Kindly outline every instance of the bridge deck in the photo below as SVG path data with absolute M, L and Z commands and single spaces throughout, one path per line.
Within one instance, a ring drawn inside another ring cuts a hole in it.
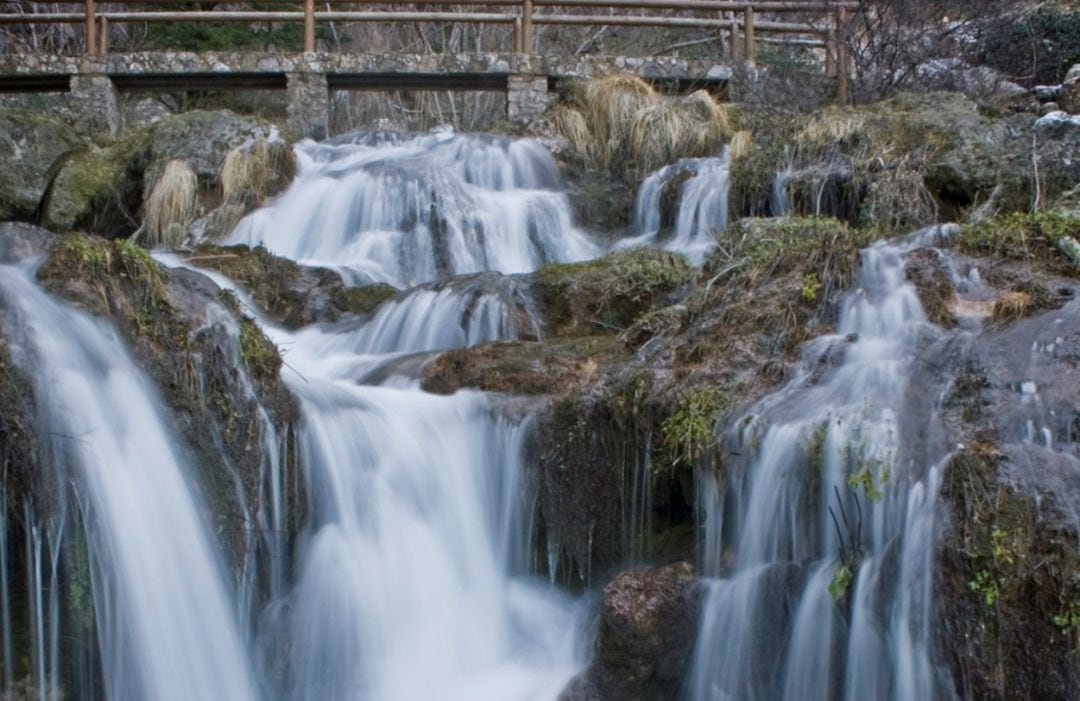
M 118 91 L 255 88 L 260 89 L 285 89 L 287 75 L 307 73 L 325 75 L 329 89 L 406 90 L 483 90 L 506 91 L 509 76 L 547 77 L 552 84 L 564 79 L 586 78 L 615 72 L 635 74 L 653 82 L 684 90 L 696 87 L 718 88 L 726 84 L 732 72 L 728 66 L 714 62 L 667 57 L 641 58 L 590 56 L 541 56 L 509 53 L 461 54 L 397 54 L 289 53 L 273 54 L 237 52 L 223 53 L 149 52 L 110 55 L 104 59 L 24 54 L 0 55 L 0 92 L 64 91 L 71 75 L 104 75 L 110 77 Z

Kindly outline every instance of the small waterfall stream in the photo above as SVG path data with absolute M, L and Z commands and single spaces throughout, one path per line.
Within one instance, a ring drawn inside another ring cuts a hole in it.
M 619 247 L 658 245 L 684 255 L 695 265 L 700 265 L 715 247 L 715 235 L 728 224 L 728 198 L 730 182 L 729 159 L 726 150 L 721 157 L 682 159 L 649 175 L 640 186 L 635 202 L 633 227 L 637 235 L 619 242 Z M 665 222 L 665 199 L 674 199 L 674 220 Z M 661 236 L 662 230 L 669 226 L 672 232 L 666 237 Z M 668 192 L 672 188 L 678 188 L 677 193 Z
M 109 326 L 55 301 L 37 287 L 27 267 L 0 266 L 0 311 L 9 312 L 16 358 L 35 379 L 59 481 L 74 485 L 74 501 L 45 521 L 28 512 L 25 544 L 0 529 L 0 567 L 4 664 L 12 665 L 9 553 L 25 548 L 29 581 L 33 682 L 45 701 L 59 676 L 58 562 L 63 534 L 86 531 L 105 691 L 109 699 L 243 699 L 515 701 L 555 699 L 588 660 L 586 602 L 530 574 L 532 497 L 524 472 L 530 406 L 471 390 L 440 397 L 421 390 L 416 371 L 438 351 L 538 335 L 520 281 L 503 275 L 533 271 L 546 262 L 590 260 L 605 249 L 575 227 L 553 158 L 535 141 L 437 133 L 422 136 L 360 135 L 297 147 L 300 171 L 290 190 L 240 223 L 228 242 L 262 246 L 298 262 L 334 268 L 350 283 L 387 282 L 403 290 L 371 314 L 289 331 L 252 312 L 285 359 L 282 378 L 302 406 L 297 449 L 309 503 L 307 521 L 288 555 L 279 438 L 263 416 L 262 509 L 247 526 L 262 533 L 231 592 L 189 474 L 151 386 Z M 941 471 L 949 455 L 936 414 L 913 400 L 912 365 L 920 349 L 939 336 L 905 277 L 904 258 L 918 239 L 864 249 L 858 283 L 843 303 L 836 332 L 809 342 L 794 376 L 717 437 L 725 453 L 724 471 L 697 474 L 705 596 L 686 695 L 692 701 L 952 699 L 952 683 L 932 655 L 931 589 Z M 680 160 L 646 177 L 637 195 L 633 236 L 615 246 L 657 245 L 703 263 L 728 219 L 729 160 L 721 157 Z M 628 560 L 644 563 L 654 504 L 649 437 L 621 513 Z M 1036 388 L 1024 388 L 1028 442 L 1053 443 Z M 776 175 L 774 210 L 790 211 L 785 172 Z M 253 308 L 234 283 L 218 274 L 204 273 Z M 272 557 L 266 586 L 255 581 L 262 557 Z M 161 254 L 160 263 L 197 269 L 175 256 Z
M 792 382 L 756 405 L 723 440 L 730 457 L 726 483 L 704 474 L 699 484 L 706 529 L 706 567 L 714 578 L 708 586 L 690 689 L 692 699 L 915 699 L 950 698 L 952 685 L 931 659 L 931 569 L 941 465 L 946 456 L 933 416 L 919 416 L 911 403 L 910 370 L 918 348 L 939 332 L 927 322 L 912 286 L 905 280 L 901 246 L 878 244 L 863 251 L 859 285 L 844 301 L 837 334 L 812 341 Z M 913 421 L 925 422 L 928 446 L 906 444 Z
M 46 435 L 51 436 L 46 453 L 62 484 L 73 483 L 81 517 L 90 540 L 91 578 L 106 691 L 110 699 L 258 699 L 256 685 L 214 543 L 199 513 L 187 468 L 179 457 L 151 385 L 115 334 L 102 323 L 54 301 L 34 284 L 28 269 L 0 265 L 0 299 L 14 317 L 15 337 L 23 340 L 15 355 L 34 376 Z M 42 533 L 32 528 L 35 582 L 31 582 L 31 591 L 57 593 L 56 581 L 46 588 L 40 580 L 44 570 L 56 577 L 56 554 L 42 551 Z M 56 626 L 55 604 L 38 599 L 32 608 L 39 627 Z M 38 655 L 38 689 L 56 687 L 45 682 L 45 655 Z M 58 549 L 63 524 L 55 524 L 47 542 Z M 49 658 L 55 662 L 55 634 L 42 633 L 39 640 L 53 640 Z M 39 560 L 49 555 L 52 566 L 45 570 Z
M 355 279 L 410 286 L 448 276 L 492 270 L 504 273 L 528 272 L 549 261 L 568 262 L 594 257 L 601 250 L 573 226 L 568 196 L 558 190 L 559 172 L 550 154 L 534 141 L 445 132 L 411 138 L 371 135 L 330 143 L 298 146 L 299 174 L 293 186 L 271 206 L 256 212 L 242 222 L 230 237 L 230 243 L 262 244 L 275 253 L 299 261 L 334 268 Z

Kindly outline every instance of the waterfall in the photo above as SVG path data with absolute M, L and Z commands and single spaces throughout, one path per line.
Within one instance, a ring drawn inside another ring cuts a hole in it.
M 695 265 L 700 265 L 715 246 L 715 235 L 727 225 L 730 177 L 727 150 L 723 157 L 682 159 L 647 176 L 640 187 L 635 200 L 633 225 L 636 235 L 619 243 L 624 247 L 643 245 L 661 245 L 667 249 L 684 254 Z M 668 188 L 678 187 L 672 222 L 664 220 L 670 216 L 664 200 L 672 196 Z M 669 237 L 661 236 L 666 227 L 672 228 Z
M 567 196 L 559 190 L 559 175 L 551 155 L 534 141 L 442 132 L 409 138 L 363 135 L 330 143 L 298 145 L 299 174 L 292 187 L 273 204 L 246 217 L 229 237 L 229 243 L 262 244 L 273 252 L 298 261 L 332 267 L 354 280 L 387 282 L 402 288 L 448 276 L 491 270 L 507 273 L 529 272 L 549 261 L 569 262 L 593 257 L 600 251 L 588 237 L 574 228 Z
M 270 328 L 275 341 L 289 350 L 286 381 L 303 402 L 301 448 L 314 510 L 298 581 L 290 599 L 291 614 L 281 635 L 293 641 L 287 683 L 290 698 L 307 699 L 476 699 L 553 699 L 582 664 L 578 629 L 579 605 L 550 587 L 527 576 L 529 539 L 524 508 L 529 502 L 522 480 L 525 422 L 501 416 L 481 393 L 461 392 L 449 397 L 429 395 L 403 376 L 372 377 L 366 372 L 384 356 L 461 346 L 513 336 L 510 313 L 498 295 L 448 289 L 420 289 L 387 305 L 359 328 L 339 325 L 309 328 L 293 334 Z
M 91 579 L 106 690 L 110 699 L 255 699 L 258 693 L 214 544 L 199 511 L 186 468 L 175 449 L 153 388 L 114 333 L 102 323 L 52 300 L 34 284 L 27 269 L 0 265 L 0 301 L 13 318 L 18 345 L 12 347 L 17 360 L 34 379 L 44 435 L 50 436 L 45 455 L 58 473 L 59 483 L 73 485 L 89 543 Z M 37 578 L 37 600 L 31 608 L 39 648 L 48 637 L 44 629 L 50 603 L 40 598 L 43 591 L 56 592 L 56 553 L 44 550 L 41 531 L 30 527 L 28 534 L 33 576 Z M 37 663 L 36 684 L 43 695 L 48 684 L 43 661 Z M 42 557 L 51 559 L 52 582 L 42 585 Z M 60 535 L 52 531 L 47 542 L 58 548 Z
M 931 659 L 931 571 L 939 478 L 946 451 L 934 443 L 935 416 L 919 416 L 907 406 L 911 365 L 921 344 L 939 332 L 927 322 L 913 288 L 904 278 L 903 247 L 880 243 L 863 251 L 858 286 L 843 303 L 837 334 L 812 341 L 791 383 L 762 400 L 722 439 L 732 457 L 722 477 L 707 473 L 698 479 L 706 547 L 702 557 L 710 576 L 690 683 L 691 699 L 924 699 L 952 697 L 948 677 Z M 926 422 L 929 445 L 908 445 L 904 438 L 912 427 L 901 426 L 899 420 Z

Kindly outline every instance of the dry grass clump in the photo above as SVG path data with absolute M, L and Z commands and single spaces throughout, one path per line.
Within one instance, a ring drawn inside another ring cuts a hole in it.
M 750 131 L 743 130 L 735 133 L 731 138 L 729 145 L 729 157 L 732 161 L 750 156 L 756 151 L 756 144 L 753 135 Z
M 627 166 L 642 171 L 654 170 L 681 158 L 715 155 L 732 133 L 731 119 L 726 108 L 704 90 L 679 98 L 666 98 L 655 91 L 646 81 L 634 76 L 613 75 L 594 80 L 573 91 L 566 102 L 555 105 L 549 113 L 551 125 L 569 141 L 579 156 L 600 167 Z
M 672 102 L 664 102 L 641 110 L 634 115 L 628 140 L 629 151 L 638 167 L 646 171 L 655 170 L 685 155 L 699 155 L 685 153 L 684 147 L 692 138 L 692 128 L 684 114 Z
M 572 106 L 560 103 L 553 106 L 548 114 L 548 118 L 553 128 L 567 140 L 576 153 L 586 154 L 591 146 L 591 137 L 585 116 L 580 110 Z
M 1032 295 L 1022 291 L 1013 290 L 1005 293 L 994 303 L 992 314 L 993 320 L 1003 323 L 1012 322 L 1027 316 L 1032 306 L 1033 300 Z
M 209 218 L 206 228 L 207 237 L 211 240 L 229 233 L 246 215 L 263 204 L 266 199 L 284 190 L 295 176 L 296 166 L 295 156 L 291 148 L 284 142 L 262 138 L 249 145 L 233 149 L 226 155 L 219 176 L 222 193 L 222 204 Z
M 149 245 L 153 247 L 177 248 L 181 243 L 188 227 L 195 218 L 197 178 L 189 165 L 183 160 L 172 160 L 167 163 L 162 174 L 151 191 L 144 204 L 145 217 L 144 222 Z

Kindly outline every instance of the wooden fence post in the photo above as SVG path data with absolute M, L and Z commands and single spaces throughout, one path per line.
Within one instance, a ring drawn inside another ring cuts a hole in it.
M 521 31 L 522 53 L 531 54 L 533 51 L 533 0 L 522 0 L 522 16 L 521 20 L 522 32 Z
M 836 18 L 836 62 L 837 84 L 837 97 L 840 104 L 845 106 L 849 101 L 848 65 L 846 42 L 846 10 L 842 8 L 837 11 Z
M 727 13 L 730 21 L 729 41 L 730 49 L 730 60 L 736 60 L 739 52 L 738 49 L 738 23 L 734 11 Z
M 100 58 L 105 59 L 107 56 L 109 49 L 109 39 L 108 35 L 109 31 L 109 22 L 107 17 L 103 16 L 99 18 L 100 24 L 100 30 L 97 50 Z
M 315 23 L 314 16 L 314 0 L 304 0 L 304 52 L 315 52 L 315 38 L 314 27 Z
M 85 0 L 85 52 L 88 57 L 93 57 L 96 51 L 95 47 L 96 43 L 95 39 L 97 30 L 95 0 Z
M 744 60 L 749 63 L 753 63 L 755 59 L 754 40 L 754 10 L 752 5 L 746 5 L 744 12 Z
M 520 17 L 515 17 L 513 21 L 513 51 L 516 53 L 523 53 L 522 34 L 522 21 Z
M 825 73 L 827 77 L 836 77 L 836 57 L 837 41 L 835 29 L 830 28 L 827 33 L 825 45 Z

